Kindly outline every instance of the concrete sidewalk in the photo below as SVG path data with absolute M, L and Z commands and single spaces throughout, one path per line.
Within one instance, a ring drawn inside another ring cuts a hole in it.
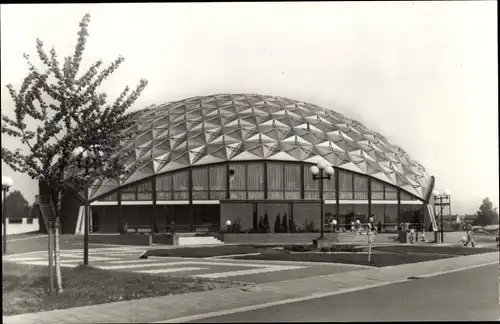
M 309 278 L 269 283 L 238 288 L 234 288 L 171 296 L 147 298 L 136 300 L 36 313 L 3 317 L 4 323 L 52 323 L 56 322 L 73 323 L 109 323 L 113 322 L 128 323 L 170 321 L 174 322 L 185 321 L 198 315 L 202 317 L 213 312 L 218 312 L 245 307 L 260 307 L 256 305 L 279 303 L 300 299 L 315 298 L 345 292 L 407 281 L 409 276 L 420 277 L 431 275 L 436 275 L 469 267 L 473 267 L 498 262 L 498 252 L 474 255 L 380 268 L 375 268 Z

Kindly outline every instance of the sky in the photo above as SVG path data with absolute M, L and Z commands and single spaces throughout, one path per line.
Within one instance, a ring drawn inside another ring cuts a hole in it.
M 253 93 L 282 96 L 332 109 L 362 123 L 402 148 L 436 177 L 436 189 L 452 191 L 452 213 L 475 213 L 484 197 L 489 197 L 498 207 L 499 185 L 498 144 L 497 1 L 399 2 L 317 2 L 90 4 L 1 4 L 1 108 L 4 115 L 13 116 L 13 104 L 5 85 L 11 83 L 17 90 L 28 71 L 22 53 L 27 53 L 36 61 L 36 38 L 43 39 L 47 51 L 54 45 L 60 58 L 73 54 L 79 23 L 85 12 L 92 15 L 82 69 L 99 59 L 109 63 L 121 54 L 126 62 L 99 88 L 113 100 L 126 85 L 134 87 L 142 77 L 148 80 L 148 86 L 132 109 L 136 109 L 193 96 L 221 93 Z M 36 181 L 15 172 L 2 162 L 2 174 L 14 179 L 13 189 L 20 190 L 31 203 L 38 192 Z M 2 146 L 13 149 L 20 145 L 17 140 L 2 135 Z

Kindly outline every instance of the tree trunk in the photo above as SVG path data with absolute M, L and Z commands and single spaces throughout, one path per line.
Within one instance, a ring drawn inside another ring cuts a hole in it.
M 62 282 L 61 270 L 60 257 L 60 242 L 59 238 L 60 230 L 60 219 L 62 203 L 63 193 L 63 188 L 59 187 L 57 191 L 56 202 L 56 216 L 54 230 L 54 256 L 56 277 L 57 293 L 63 293 Z
M 49 275 L 49 294 L 53 294 L 54 290 L 54 275 L 53 250 L 54 252 L 53 245 L 53 232 L 52 227 L 48 224 L 47 228 L 48 234 L 48 255 Z
M 60 229 L 60 224 L 58 219 L 57 218 L 56 223 L 54 237 L 54 241 L 55 243 L 54 248 L 55 256 L 54 261 L 55 259 L 55 268 L 56 276 L 57 290 L 58 294 L 63 293 L 62 284 L 61 268 L 60 259 L 59 237 Z

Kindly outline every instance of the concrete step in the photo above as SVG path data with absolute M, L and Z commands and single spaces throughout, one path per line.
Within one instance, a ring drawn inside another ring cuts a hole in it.
M 223 242 L 211 236 L 203 237 L 205 236 L 191 236 L 189 237 L 179 237 L 179 244 L 180 246 L 185 245 L 209 245 L 224 244 Z

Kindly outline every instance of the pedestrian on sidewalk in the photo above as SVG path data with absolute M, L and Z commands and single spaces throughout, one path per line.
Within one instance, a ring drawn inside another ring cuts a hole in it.
M 415 236 L 415 240 L 417 243 L 419 239 L 419 235 L 421 231 L 422 227 L 420 222 L 418 222 L 416 223 Z
M 474 249 L 475 245 L 473 235 L 472 227 L 470 226 L 467 227 L 467 232 L 466 243 L 465 241 L 464 246 L 467 246 L 470 242 L 471 244 L 471 245 Z
M 427 242 L 425 238 L 425 226 L 423 226 L 421 227 L 422 231 L 421 236 L 421 241 L 423 242 Z
M 414 228 L 412 228 L 408 231 L 410 232 L 409 235 L 409 240 L 411 244 L 414 244 L 415 239 L 416 241 L 415 236 L 415 232 Z
M 361 224 L 359 219 L 356 219 L 356 225 L 357 231 L 357 235 L 360 235 L 362 230 Z
M 367 234 L 374 233 L 376 233 L 376 229 L 374 223 L 374 218 L 372 217 L 369 218 Z
M 336 219 L 332 219 L 331 224 L 331 225 L 333 232 L 337 232 L 337 221 Z
M 351 232 L 355 232 L 356 230 L 356 225 L 354 220 L 351 221 L 351 226 L 350 230 Z

